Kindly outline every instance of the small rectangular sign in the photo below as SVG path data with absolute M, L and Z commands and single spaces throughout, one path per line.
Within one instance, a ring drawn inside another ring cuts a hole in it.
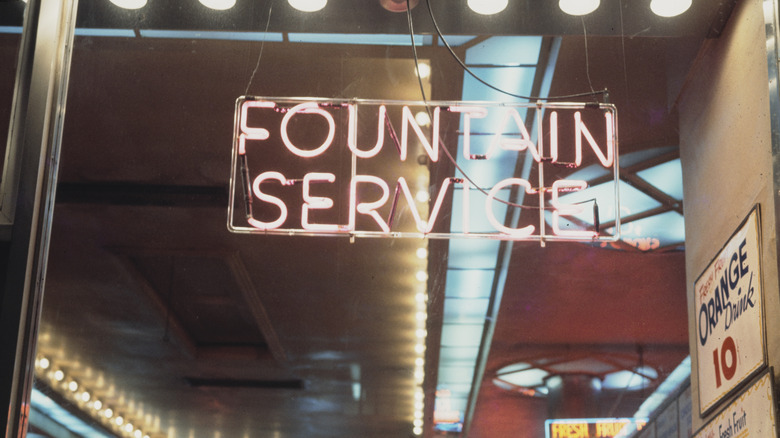
M 777 438 L 777 427 L 775 419 L 776 414 L 772 372 L 768 370 L 758 378 L 740 395 L 728 405 L 713 419 L 695 434 L 693 438 L 751 438 Z
M 713 409 L 716 404 L 762 368 L 766 363 L 763 304 L 760 233 L 760 209 L 756 206 L 719 253 L 694 283 L 694 307 L 696 326 L 698 388 L 700 412 L 703 416 Z
M 647 423 L 647 419 L 625 418 L 585 418 L 581 419 L 549 419 L 545 421 L 545 426 L 546 438 L 614 438 L 626 436 L 626 431 L 641 430 Z
M 300 98 L 242 97 L 236 101 L 228 229 L 235 233 L 367 237 L 484 238 L 506 240 L 544 240 L 617 241 L 620 233 L 616 110 L 613 105 L 586 103 L 410 102 Z M 569 195 L 587 189 L 588 183 L 573 173 L 588 167 L 601 183 L 614 181 L 614 189 L 597 199 L 574 202 Z M 599 211 L 610 218 L 608 229 L 599 228 Z

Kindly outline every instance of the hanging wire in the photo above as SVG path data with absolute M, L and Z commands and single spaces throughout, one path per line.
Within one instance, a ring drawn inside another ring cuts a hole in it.
M 604 89 L 599 91 L 593 91 L 592 86 L 590 92 L 579 93 L 566 95 L 552 96 L 526 96 L 517 94 L 504 90 L 489 83 L 478 76 L 461 60 L 444 37 L 433 13 L 430 0 L 425 0 L 426 2 L 428 13 L 438 36 L 456 62 L 460 65 L 462 69 L 476 80 L 486 86 L 496 91 L 509 96 L 521 99 L 525 99 L 531 101 L 539 101 L 562 100 L 593 96 L 597 95 L 608 96 L 608 90 Z
M 267 36 L 271 18 L 273 2 L 269 4 L 268 14 L 265 29 L 261 43 L 260 50 L 255 67 L 248 82 L 245 90 L 244 95 L 248 95 L 250 87 L 252 83 L 259 68 L 263 52 L 264 46 Z
M 419 73 L 419 60 L 414 38 L 414 30 L 411 9 L 410 0 L 406 0 L 407 6 L 407 16 L 408 26 L 415 67 L 415 70 L 419 85 L 423 103 L 425 104 L 425 108 L 428 113 L 429 117 L 433 118 L 430 110 L 421 77 Z M 446 146 L 444 145 L 442 140 L 440 140 L 440 148 L 444 153 L 452 164 L 469 183 L 478 191 L 489 197 L 489 192 L 474 182 L 474 181 L 462 168 L 451 154 Z M 494 197 L 493 199 L 508 206 L 517 208 L 537 210 L 541 207 L 533 206 L 528 206 L 520 204 Z
M 443 37 L 436 23 L 431 11 L 429 1 L 426 0 L 431 17 L 441 40 L 445 43 L 451 53 L 466 71 L 470 73 L 478 80 L 489 87 L 506 94 L 517 97 L 534 100 L 545 100 L 542 98 L 524 97 L 503 91 L 485 82 L 473 74 L 468 68 L 457 56 Z M 490 196 L 487 190 L 474 182 L 474 181 L 457 162 L 441 139 L 440 141 L 440 148 L 444 153 L 448 159 L 464 178 L 467 181 L 478 191 L 486 196 Z M 419 60 L 414 37 L 414 30 L 411 9 L 410 0 L 406 0 L 407 6 L 407 19 L 410 38 L 416 72 L 419 72 Z M 498 202 L 506 205 L 512 207 L 531 210 L 552 209 L 552 207 L 546 207 L 530 206 L 519 204 L 494 197 L 493 199 Z M 417 73 L 417 77 L 422 99 L 429 117 L 433 118 L 428 103 L 421 76 Z M 601 92 L 595 92 L 556 97 L 556 99 L 564 98 L 590 96 L 600 94 L 608 94 L 606 89 Z M 598 206 L 595 198 L 589 200 L 576 203 L 594 202 L 594 221 L 598 231 Z M 539 187 L 538 193 L 543 193 L 544 189 Z

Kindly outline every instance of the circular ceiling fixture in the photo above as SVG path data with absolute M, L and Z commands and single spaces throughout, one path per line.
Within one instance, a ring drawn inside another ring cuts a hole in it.
M 560 377 L 571 376 L 589 376 L 596 379 L 597 390 L 624 390 L 633 391 L 653 386 L 659 375 L 655 369 L 646 365 L 638 365 L 633 360 L 623 355 L 604 353 L 575 353 L 577 354 L 546 357 L 536 357 L 502 367 L 494 373 L 493 384 L 501 388 L 524 396 L 544 398 L 548 397 L 562 381 Z
M 508 0 L 468 0 L 467 4 L 471 10 L 479 14 L 486 15 L 492 15 L 502 11 L 506 8 L 508 4 Z
M 143 7 L 147 4 L 147 0 L 110 0 L 113 4 L 119 7 L 126 9 L 139 9 Z
M 380 5 L 385 9 L 392 12 L 405 12 L 407 9 L 407 0 L 380 0 Z M 418 4 L 419 0 L 408 0 L 409 9 L 412 9 Z
M 235 6 L 237 0 L 199 0 L 201 4 L 211 9 L 218 10 L 226 10 L 230 9 Z
M 689 9 L 692 3 L 692 0 L 652 0 L 650 6 L 651 10 L 657 15 L 663 17 L 672 17 L 680 15 Z
M 570 15 L 579 16 L 590 14 L 598 8 L 600 4 L 600 0 L 559 0 L 559 6 L 562 11 Z
M 294 8 L 300 11 L 305 12 L 315 12 L 320 10 L 324 8 L 327 4 L 327 0 L 288 0 L 288 3 Z

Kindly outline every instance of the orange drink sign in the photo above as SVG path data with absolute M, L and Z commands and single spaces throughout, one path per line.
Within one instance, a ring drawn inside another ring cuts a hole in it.
M 696 326 L 696 344 L 699 402 L 701 415 L 709 412 L 722 400 L 761 369 L 766 363 L 760 241 L 760 210 L 756 206 L 718 254 L 694 283 L 694 307 Z

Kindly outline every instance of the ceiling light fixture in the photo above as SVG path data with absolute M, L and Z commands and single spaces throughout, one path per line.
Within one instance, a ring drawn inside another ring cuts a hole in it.
M 201 4 L 211 9 L 218 10 L 226 10 L 230 9 L 235 6 L 237 0 L 199 0 Z
M 324 8 L 327 4 L 327 0 L 288 0 L 288 3 L 294 8 L 300 11 L 307 12 L 315 12 L 320 10 Z
M 126 9 L 139 9 L 143 7 L 147 4 L 147 0 L 110 0 L 110 2 L 119 7 Z
M 587 15 L 596 10 L 600 4 L 600 0 L 559 0 L 559 6 L 562 11 L 570 15 L 577 16 Z
M 651 10 L 657 15 L 663 17 L 672 17 L 680 15 L 689 9 L 692 3 L 692 0 L 652 0 L 650 6 Z
M 407 9 L 407 0 L 380 0 L 380 5 L 385 9 L 392 12 L 405 12 Z M 410 9 L 413 9 L 417 5 L 419 0 L 409 0 Z
M 502 11 L 506 8 L 508 4 L 508 0 L 468 0 L 467 4 L 471 10 L 479 14 L 484 15 L 492 15 L 498 13 Z
M 423 111 L 421 111 L 415 114 L 415 120 L 418 124 L 418 125 L 426 127 L 430 125 L 431 121 L 430 117 L 427 112 Z
M 419 63 L 417 70 L 420 77 L 420 78 L 425 79 L 429 77 L 430 77 L 431 72 L 431 68 L 429 64 L 425 63 Z

